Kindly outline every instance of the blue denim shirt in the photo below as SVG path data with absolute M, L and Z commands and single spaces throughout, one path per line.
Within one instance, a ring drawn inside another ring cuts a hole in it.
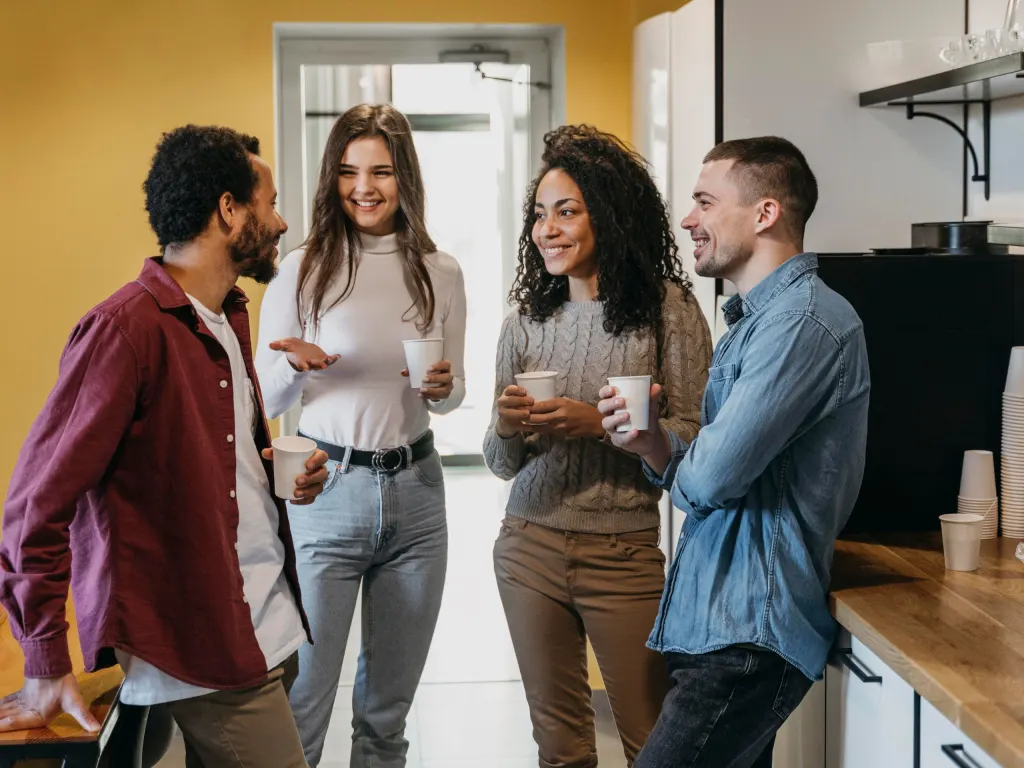
M 671 434 L 672 458 L 663 478 L 644 465 L 650 479 L 670 491 L 673 503 L 687 514 L 649 645 L 660 652 L 705 653 L 735 644 L 751 644 L 776 652 L 812 679 L 820 679 L 837 629 L 826 602 L 835 540 L 851 513 L 863 478 L 870 380 L 862 323 L 851 305 L 817 278 L 817 255 L 805 253 L 789 259 L 742 298 L 734 295 L 723 308 L 729 329 L 715 349 L 702 408 L 702 430 L 690 444 Z

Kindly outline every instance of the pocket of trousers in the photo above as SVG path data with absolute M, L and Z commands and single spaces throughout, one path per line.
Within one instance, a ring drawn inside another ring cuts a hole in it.
M 426 486 L 431 487 L 438 487 L 442 485 L 444 480 L 442 463 L 439 455 L 436 452 L 419 462 L 413 464 L 412 469 L 418 480 Z
M 515 533 L 524 529 L 527 523 L 524 519 L 508 515 L 501 521 L 499 533 L 499 540 L 507 538 Z
M 779 686 L 773 706 L 774 713 L 783 721 L 787 720 L 806 694 L 810 686 L 810 681 L 790 663 L 783 661 L 784 666 L 782 672 Z
M 658 530 L 621 534 L 617 536 L 617 548 L 627 559 L 642 565 L 652 565 L 663 569 L 665 565 L 665 555 L 658 545 L 659 537 Z

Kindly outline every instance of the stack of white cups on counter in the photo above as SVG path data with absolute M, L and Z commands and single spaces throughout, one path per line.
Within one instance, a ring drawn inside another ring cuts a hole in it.
M 1011 353 L 1003 400 L 1001 473 L 1001 521 L 1002 535 L 1006 537 L 1024 539 L 1024 347 L 1013 347 Z
M 981 536 L 984 539 L 996 538 L 998 533 L 999 513 L 999 502 L 996 489 L 993 454 L 991 451 L 977 450 L 967 450 L 964 455 L 957 513 L 979 515 L 983 517 Z

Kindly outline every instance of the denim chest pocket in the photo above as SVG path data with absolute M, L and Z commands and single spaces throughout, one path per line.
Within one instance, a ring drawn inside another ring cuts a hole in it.
M 720 411 L 730 394 L 738 374 L 737 364 L 724 364 L 709 368 L 707 387 L 707 395 L 705 407 L 712 412 L 704 415 L 709 416 Z

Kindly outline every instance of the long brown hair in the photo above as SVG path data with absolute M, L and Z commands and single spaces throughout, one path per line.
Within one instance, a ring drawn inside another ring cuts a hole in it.
M 311 228 L 305 244 L 305 255 L 300 268 L 297 289 L 297 304 L 300 322 L 305 326 L 305 318 L 311 315 L 314 332 L 318 325 L 326 293 L 338 271 L 345 267 L 347 275 L 343 292 L 328 310 L 348 297 L 354 288 L 358 263 L 359 243 L 357 230 L 343 210 L 338 189 L 339 164 L 349 143 L 357 138 L 380 137 L 387 144 L 395 171 L 399 196 L 399 206 L 395 221 L 397 238 L 403 260 L 406 280 L 416 296 L 409 310 L 418 312 L 417 328 L 421 333 L 432 325 L 435 311 L 435 294 L 424 256 L 438 250 L 425 229 L 425 195 L 419 163 L 412 137 L 412 128 L 406 117 L 391 105 L 364 105 L 351 108 L 336 121 L 329 136 L 320 169 L 318 186 L 314 201 Z

